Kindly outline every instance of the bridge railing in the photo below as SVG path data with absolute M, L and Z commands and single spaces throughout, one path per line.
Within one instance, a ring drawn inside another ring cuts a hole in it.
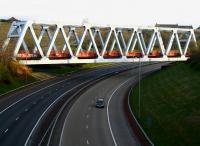
M 44 24 L 46 23 L 36 23 L 32 21 L 14 21 L 12 24 L 8 33 L 7 38 L 2 49 L 6 50 L 12 38 L 17 38 L 17 42 L 13 51 L 13 58 L 19 60 L 25 64 L 54 64 L 77 63 L 109 62 L 127 62 L 150 61 L 183 61 L 188 59 L 190 53 L 188 50 L 190 43 L 196 42 L 194 31 L 192 28 L 177 28 L 155 27 L 147 27 L 125 26 L 121 27 L 115 26 L 102 26 L 80 25 L 68 25 L 60 23 Z

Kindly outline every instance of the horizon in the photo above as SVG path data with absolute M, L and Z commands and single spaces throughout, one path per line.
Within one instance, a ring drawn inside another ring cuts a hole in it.
M 26 20 L 41 21 L 46 21 L 50 22 L 52 21 L 63 22 L 67 22 L 75 24 L 80 24 L 88 20 L 89 24 L 112 25 L 123 25 L 146 26 L 151 26 L 157 24 L 168 24 L 191 25 L 198 28 L 200 21 L 197 14 L 198 14 L 198 1 L 192 0 L 184 2 L 181 0 L 176 0 L 175 2 L 172 0 L 165 1 L 155 0 L 148 1 L 142 0 L 137 0 L 133 1 L 129 0 L 118 0 L 120 1 L 108 0 L 110 1 L 103 0 L 100 2 L 97 0 L 90 0 L 84 1 L 78 0 L 70 1 L 58 0 L 53 3 L 46 0 L 41 1 L 39 0 L 32 1 L 30 0 L 20 0 L 16 1 L 8 0 L 0 3 L 3 6 L 0 10 L 0 18 L 7 18 L 14 17 L 18 19 Z

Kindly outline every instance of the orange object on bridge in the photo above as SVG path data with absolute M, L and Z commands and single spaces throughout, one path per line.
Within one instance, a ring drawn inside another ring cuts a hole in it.
M 98 57 L 97 56 L 96 52 L 94 51 L 81 50 L 78 55 L 78 58 L 83 59 L 90 59 Z
M 162 55 L 160 51 L 158 50 L 153 50 L 153 51 L 149 53 L 148 57 L 152 58 L 161 57 Z
M 17 57 L 16 55 L 17 59 L 23 59 L 21 60 L 25 59 L 38 58 L 41 56 L 37 53 L 34 53 L 28 52 L 24 50 L 20 50 L 17 55 Z
M 170 50 L 168 54 L 166 55 L 169 57 L 179 57 L 180 55 L 179 51 L 177 50 Z
M 113 50 L 111 51 L 105 51 L 104 56 L 104 58 L 118 58 L 122 56 L 120 53 L 120 51 Z
M 54 50 L 52 50 L 49 55 L 49 58 L 52 59 L 59 59 L 70 58 L 71 55 L 70 54 L 68 51 L 63 52 L 60 50 L 56 51 Z
M 142 53 L 139 51 L 133 50 L 135 51 L 129 51 L 127 55 L 128 58 L 133 58 L 131 57 L 136 58 L 142 57 Z

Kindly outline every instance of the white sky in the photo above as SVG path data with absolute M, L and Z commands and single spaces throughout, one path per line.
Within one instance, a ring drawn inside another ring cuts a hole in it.
M 80 23 L 87 18 L 91 24 L 103 24 L 126 25 L 152 25 L 156 23 L 176 23 L 184 25 L 190 25 L 199 26 L 200 22 L 200 0 L 0 0 L 0 17 L 3 18 L 13 16 L 19 18 L 34 20 L 39 20 L 56 21 L 67 22 Z

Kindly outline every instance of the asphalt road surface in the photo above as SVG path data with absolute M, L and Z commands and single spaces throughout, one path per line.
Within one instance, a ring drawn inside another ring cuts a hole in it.
M 132 85 L 138 81 L 138 68 L 133 70 L 127 71 L 111 77 L 100 82 L 96 84 L 83 93 L 73 105 L 65 119 L 61 133 L 60 139 L 59 146 L 112 146 L 137 146 L 141 144 L 136 135 L 131 129 L 124 112 L 123 107 L 123 101 L 124 97 L 129 90 Z M 149 73 L 155 70 L 160 69 L 161 64 L 155 64 L 142 68 L 141 73 Z M 103 109 L 99 109 L 95 107 L 95 103 L 97 98 L 104 98 L 106 105 Z
M 70 75 L 57 78 L 44 82 L 38 85 L 33 86 L 2 97 L 0 97 L 0 146 L 22 146 L 26 144 L 29 145 L 29 141 L 31 141 L 32 135 L 37 128 L 37 125 L 40 121 L 44 115 L 49 114 L 48 110 L 58 101 L 65 96 L 66 97 L 71 96 L 67 94 L 74 89 L 78 88 L 82 84 L 87 81 L 95 79 L 109 73 L 127 69 L 138 65 L 135 64 L 128 63 L 124 64 L 118 64 L 111 67 L 101 67 L 101 68 L 84 71 Z M 95 116 L 88 119 L 94 119 L 95 121 L 99 121 L 98 126 L 94 121 L 90 121 L 89 130 L 91 129 L 91 134 L 87 135 L 84 128 L 81 133 L 86 134 L 85 137 L 80 136 L 80 142 L 81 144 L 86 141 L 92 133 L 95 135 L 94 129 L 98 130 L 102 135 L 97 135 L 97 138 L 102 137 L 106 144 L 109 140 L 112 145 L 110 134 L 106 126 L 107 122 L 105 118 L 105 113 L 106 109 L 101 110 L 95 109 L 91 106 L 90 107 L 92 112 L 96 112 L 98 114 L 90 114 L 90 116 Z M 84 110 L 88 110 L 90 109 L 85 107 L 85 104 L 94 105 L 88 103 L 91 102 L 91 98 L 97 98 L 93 92 L 92 96 L 88 96 L 88 98 L 84 98 L 86 102 L 80 103 L 80 109 L 84 111 L 71 110 L 78 113 L 77 118 L 80 114 L 82 122 L 74 120 L 76 124 L 87 124 L 85 120 L 85 115 L 81 115 L 88 113 Z M 115 87 L 123 81 L 124 77 L 122 78 L 116 78 L 115 77 L 116 81 L 113 80 L 113 84 Z M 107 136 L 106 141 L 104 135 L 101 133 L 101 128 L 107 130 Z M 97 140 L 93 139 L 89 139 L 89 143 L 98 142 Z M 103 95 L 104 88 L 107 92 L 107 88 L 102 87 L 103 89 L 99 88 Z M 109 95 L 114 87 L 112 86 L 107 94 Z M 79 132 L 76 127 L 74 132 L 71 128 L 72 133 Z M 105 94 L 105 100 L 107 97 Z M 71 135 L 65 135 L 68 137 Z M 87 113 L 82 113 L 85 111 Z M 80 144 L 76 146 L 81 146 Z M 108 84 L 111 85 L 111 83 Z

